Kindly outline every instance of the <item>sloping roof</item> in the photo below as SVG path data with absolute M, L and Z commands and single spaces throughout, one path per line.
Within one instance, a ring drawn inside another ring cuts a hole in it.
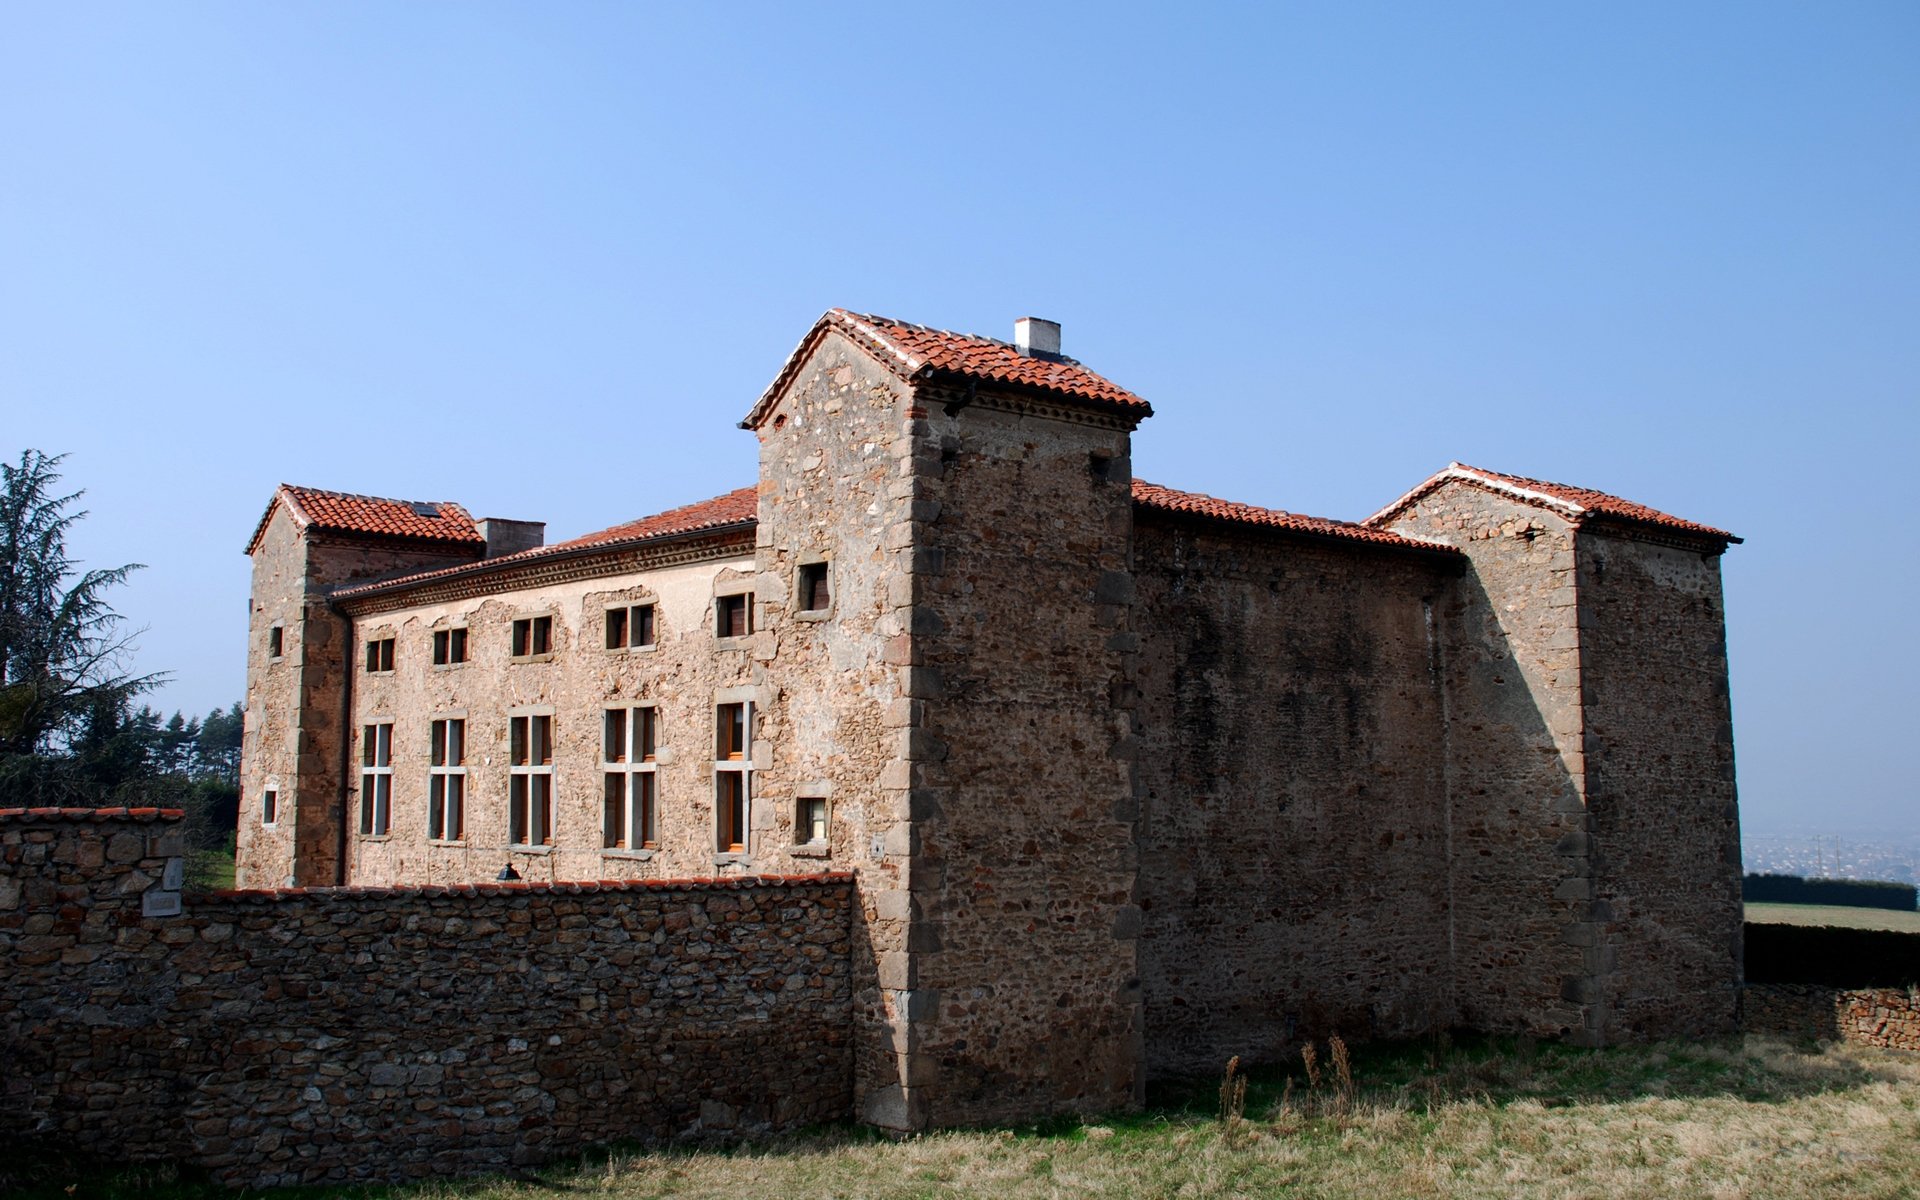
M 622 543 L 757 520 L 757 488 L 750 486 L 737 489 L 714 498 L 631 521 L 525 553 L 534 554 L 562 549 Z
M 828 331 L 837 331 L 865 349 L 902 379 L 913 381 L 941 376 L 1040 392 L 1145 419 L 1153 411 L 1146 401 L 1069 358 L 1056 355 L 1023 355 L 1011 344 L 980 336 L 944 331 L 878 316 L 834 308 L 825 313 L 810 330 L 741 424 L 752 429 L 762 420 L 820 338 Z
M 572 539 L 501 556 L 336 589 L 330 596 L 340 599 L 405 588 L 449 578 L 483 574 L 509 569 L 561 555 L 630 548 L 650 541 L 731 527 L 749 527 L 757 521 L 757 488 L 748 486 L 713 498 L 624 523 Z
M 1597 517 L 1740 544 L 1742 539 L 1724 530 L 1679 518 L 1652 508 L 1597 490 L 1495 472 L 1454 462 L 1364 522 L 1370 526 L 1383 526 L 1412 504 L 1451 480 L 1460 480 L 1557 511 L 1576 523 Z
M 276 491 L 246 548 L 252 554 L 272 517 L 275 505 L 285 504 L 301 527 L 348 535 L 434 541 L 444 543 L 482 544 L 483 540 L 470 514 L 459 503 L 399 500 L 282 484 Z
M 1439 543 L 1424 541 L 1360 524 L 1299 514 L 1219 499 L 1208 495 L 1171 489 L 1136 478 L 1132 482 L 1133 499 L 1137 508 L 1184 516 L 1195 516 L 1239 524 L 1264 527 L 1317 536 L 1446 554 L 1457 553 L 1452 548 Z

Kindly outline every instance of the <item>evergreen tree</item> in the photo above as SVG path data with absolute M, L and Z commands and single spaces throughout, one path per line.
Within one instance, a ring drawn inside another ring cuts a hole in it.
M 82 788 L 109 779 L 125 781 L 135 769 L 133 743 L 126 741 L 130 700 L 160 683 L 160 675 L 130 676 L 123 668 L 132 643 L 106 596 L 141 564 L 79 572 L 66 550 L 65 535 L 87 512 L 72 508 L 82 493 L 61 494 L 57 487 L 61 458 L 26 449 L 16 465 L 0 462 L 0 804 L 75 803 Z

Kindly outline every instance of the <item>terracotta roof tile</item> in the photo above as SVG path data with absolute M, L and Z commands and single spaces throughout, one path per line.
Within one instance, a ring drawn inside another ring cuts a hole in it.
M 1462 480 L 1556 509 L 1577 523 L 1594 516 L 1700 536 L 1739 544 L 1743 539 L 1717 528 L 1679 518 L 1611 494 L 1587 488 L 1496 472 L 1455 462 L 1367 520 L 1369 526 L 1383 526 L 1416 501 L 1450 480 Z
M 542 548 L 550 550 L 633 541 L 757 520 L 757 488 L 749 486 L 700 502 L 628 522 Z
M 1180 491 L 1160 486 L 1135 478 L 1131 485 L 1136 508 L 1171 514 L 1209 518 L 1214 520 L 1280 529 L 1299 533 L 1380 545 L 1442 553 L 1455 553 L 1452 548 L 1349 522 L 1309 516 L 1224 500 L 1203 494 Z
M 248 545 L 248 554 L 253 552 L 270 519 L 276 503 L 286 503 L 302 527 L 352 535 L 408 539 L 471 545 L 484 542 L 470 514 L 458 503 L 412 501 L 375 497 L 281 484 Z
M 338 600 L 450 578 L 478 574 L 515 567 L 563 553 L 623 548 L 656 539 L 695 533 L 705 530 L 750 525 L 757 521 L 757 488 L 748 486 L 710 499 L 624 523 L 575 538 L 515 553 L 341 588 L 330 594 Z
M 1012 344 L 980 336 L 940 330 L 883 317 L 835 308 L 824 314 L 806 336 L 742 424 L 755 426 L 790 380 L 813 345 L 827 329 L 840 332 L 868 350 L 903 379 L 915 380 L 946 376 L 1021 389 L 1031 389 L 1144 418 L 1153 412 L 1147 401 L 1108 380 L 1072 359 L 1055 355 L 1022 355 Z

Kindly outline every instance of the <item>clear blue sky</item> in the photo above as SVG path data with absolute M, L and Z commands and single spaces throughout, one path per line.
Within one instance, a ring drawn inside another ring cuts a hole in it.
M 1920 332 L 1920 4 L 1115 5 L 12 4 L 0 9 L 0 452 L 63 451 L 92 512 L 73 545 L 91 564 L 150 563 L 118 600 L 145 632 L 138 667 L 175 673 L 159 704 L 203 712 L 242 695 L 246 536 L 279 481 L 466 504 L 478 514 L 545 519 L 563 537 L 751 482 L 755 440 L 733 427 L 815 316 L 834 304 L 1004 338 L 1019 314 L 1062 320 L 1066 351 L 1151 400 L 1159 412 L 1136 437 L 1136 471 L 1158 482 L 1320 515 L 1359 519 L 1452 459 L 1604 489 L 1747 536 L 1725 559 L 1741 791 L 1748 831 L 1920 829 L 1914 745 L 1916 538 L 1913 512 Z

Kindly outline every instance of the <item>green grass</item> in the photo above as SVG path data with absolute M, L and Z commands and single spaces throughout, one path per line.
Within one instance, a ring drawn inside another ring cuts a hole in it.
M 1889 930 L 1920 933 L 1920 913 L 1867 907 L 1811 905 L 1749 902 L 1745 906 L 1746 921 L 1759 923 Z
M 1218 1079 L 1156 1090 L 1146 1111 L 1097 1122 L 933 1134 L 895 1141 L 858 1128 L 837 1128 L 733 1148 L 603 1152 L 531 1179 L 465 1181 L 392 1189 L 311 1189 L 272 1197 L 403 1197 L 427 1200 L 651 1200 L 656 1197 L 911 1200 L 968 1196 L 1153 1198 L 1158 1197 L 1535 1197 L 1637 1200 L 1641 1197 L 1912 1197 L 1920 1177 L 1920 1056 L 1842 1046 L 1817 1050 L 1751 1038 L 1594 1051 L 1510 1041 L 1387 1046 L 1356 1051 L 1351 1090 L 1338 1087 L 1327 1070 L 1315 1089 L 1298 1065 L 1252 1072 L 1242 1120 L 1221 1120 Z M 12 1181 L 49 1200 L 203 1200 L 234 1196 L 153 1168 L 133 1177 L 75 1168 Z

